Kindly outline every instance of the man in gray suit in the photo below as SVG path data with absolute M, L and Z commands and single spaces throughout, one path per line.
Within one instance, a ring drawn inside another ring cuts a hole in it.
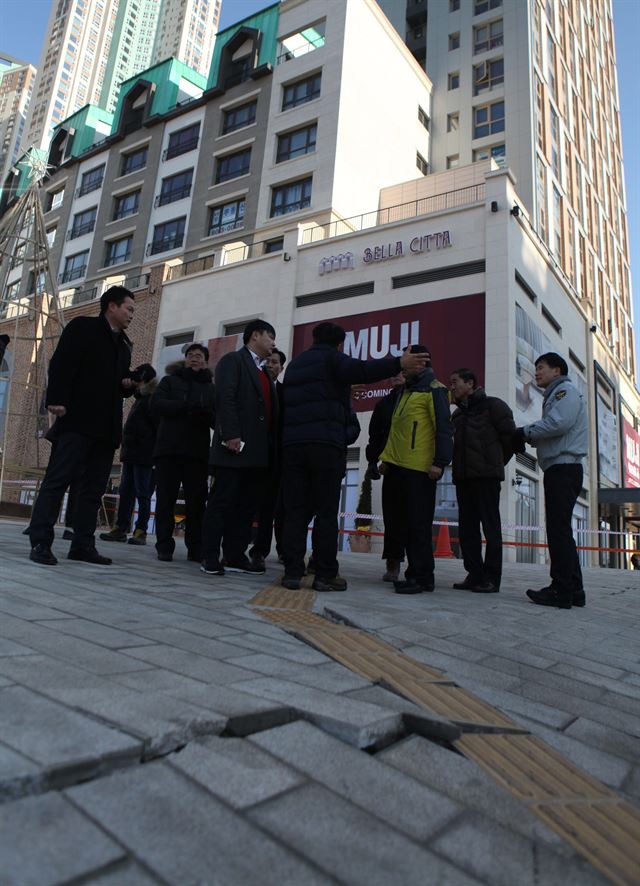
M 265 481 L 273 468 L 276 455 L 275 439 L 278 423 L 278 400 L 272 376 L 263 369 L 264 360 L 273 352 L 276 331 L 268 322 L 255 319 L 247 325 L 243 334 L 244 347 L 221 358 L 215 371 L 216 421 L 211 460 L 214 476 L 207 503 L 203 526 L 203 554 L 202 571 L 208 574 L 223 575 L 225 571 L 258 574 L 265 573 L 264 565 L 251 562 L 245 553 L 250 541 L 252 523 Z M 221 544 L 224 552 L 224 568 L 220 559 Z

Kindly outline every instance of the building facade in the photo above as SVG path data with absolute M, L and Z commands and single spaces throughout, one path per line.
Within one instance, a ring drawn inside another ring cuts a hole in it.
M 0 59 L 0 182 L 4 180 L 10 168 L 20 156 L 25 124 L 34 85 L 36 70 L 31 64 L 3 55 Z

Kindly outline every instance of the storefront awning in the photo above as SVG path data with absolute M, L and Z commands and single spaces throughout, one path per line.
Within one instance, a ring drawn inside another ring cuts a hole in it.
M 629 518 L 636 518 L 640 519 L 640 488 L 598 488 L 598 504 L 606 506 L 611 512 L 616 512 L 622 516 Z

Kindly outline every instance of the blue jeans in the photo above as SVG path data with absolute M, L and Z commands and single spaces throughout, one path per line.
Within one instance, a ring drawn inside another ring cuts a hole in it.
M 138 504 L 138 516 L 135 528 L 146 533 L 151 510 L 151 500 L 155 486 L 154 470 L 152 466 L 123 463 L 120 488 L 120 497 L 116 524 L 118 528 L 126 532 L 130 530 L 135 501 L 137 498 Z

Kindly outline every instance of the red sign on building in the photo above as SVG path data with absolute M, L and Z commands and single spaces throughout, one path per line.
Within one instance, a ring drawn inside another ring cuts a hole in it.
M 635 430 L 623 417 L 622 422 L 623 446 L 623 475 L 625 488 L 640 488 L 640 433 Z
M 430 348 L 436 377 L 446 385 L 451 371 L 464 366 L 475 370 L 481 385 L 484 379 L 485 355 L 485 294 L 472 295 L 341 317 L 326 317 L 344 328 L 347 334 L 343 351 L 350 356 L 365 360 L 401 355 L 403 348 L 410 344 L 423 344 Z M 383 381 L 367 386 L 354 405 L 359 412 L 372 410 L 378 401 L 390 391 L 389 383 Z M 312 345 L 312 331 L 319 321 L 299 325 L 294 328 L 293 357 Z

